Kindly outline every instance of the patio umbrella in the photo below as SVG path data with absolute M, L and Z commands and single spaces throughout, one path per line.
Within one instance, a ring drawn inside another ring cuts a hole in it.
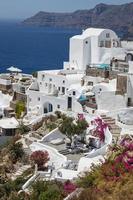
M 11 72 L 15 72 L 19 73 L 23 71 L 22 70 L 13 66 L 10 67 L 6 69 Z

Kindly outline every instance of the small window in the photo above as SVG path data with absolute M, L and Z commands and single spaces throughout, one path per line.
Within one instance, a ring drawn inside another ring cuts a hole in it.
M 110 33 L 106 33 L 106 38 L 110 38 Z
M 88 41 L 84 42 L 87 44 L 88 44 Z
M 74 97 L 76 94 L 76 92 L 74 90 L 73 93 Z
M 38 97 L 38 101 L 40 101 L 40 97 Z
M 42 82 L 40 82 L 40 85 L 42 85 Z
M 65 83 L 65 80 L 63 80 L 63 83 Z
M 45 76 L 43 73 L 42 78 L 43 81 L 45 77 Z
M 49 80 L 51 83 L 52 79 L 52 78 L 50 78 Z
M 45 83 L 45 87 L 47 87 L 47 85 L 49 84 Z
M 74 70 L 73 66 L 72 69 L 73 70 Z
M 104 41 L 100 41 L 99 46 L 100 47 L 104 47 Z
M 65 91 L 65 87 L 62 87 L 62 92 L 64 95 Z
M 57 108 L 60 109 L 60 105 L 57 105 Z
M 111 40 L 108 41 L 107 39 L 105 42 L 105 47 L 107 48 L 111 48 Z
M 91 81 L 89 81 L 88 84 L 89 86 L 93 86 L 93 82 Z
M 60 87 L 58 87 L 59 92 L 60 91 Z

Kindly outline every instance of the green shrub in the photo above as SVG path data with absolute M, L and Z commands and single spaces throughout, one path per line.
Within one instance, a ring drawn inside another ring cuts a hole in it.
M 16 117 L 19 119 L 21 116 L 24 111 L 25 113 L 25 103 L 22 101 L 18 101 L 16 104 L 15 113 L 16 111 Z

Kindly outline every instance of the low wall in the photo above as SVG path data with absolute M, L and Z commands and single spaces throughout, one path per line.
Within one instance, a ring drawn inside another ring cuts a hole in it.
M 38 176 L 39 178 L 39 174 L 35 174 L 22 186 L 22 190 L 24 190 L 28 188 L 37 178 Z
M 43 150 L 48 151 L 50 158 L 49 164 L 51 161 L 51 165 L 53 162 L 55 166 L 55 169 L 59 169 L 62 165 L 63 163 L 67 161 L 67 157 L 59 153 L 56 149 L 38 142 L 33 142 L 30 146 L 31 151 L 33 151 L 33 152 L 38 150 L 42 150 L 43 152 Z

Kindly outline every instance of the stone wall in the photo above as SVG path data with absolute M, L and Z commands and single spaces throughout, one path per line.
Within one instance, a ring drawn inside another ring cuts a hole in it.
M 12 85 L 6 85 L 0 84 L 0 90 L 5 93 L 6 91 L 8 93 L 9 90 L 12 90 Z
M 27 105 L 27 95 L 20 93 L 14 92 L 13 100 L 10 102 L 10 107 L 14 109 L 15 111 L 16 107 L 16 103 L 19 101 L 26 103 L 25 104 L 25 108 Z M 25 111 L 26 111 L 26 110 L 25 109 Z
M 127 93 L 127 75 L 123 74 L 119 74 L 118 76 L 117 74 L 117 85 L 116 87 L 117 91 L 117 95 L 118 93 L 123 95 L 123 94 Z
M 112 79 L 117 78 L 117 73 L 118 75 L 119 71 L 112 71 L 103 69 L 99 69 L 94 67 L 88 67 L 86 71 L 86 75 L 88 76 L 97 77 L 107 78 Z
M 22 101 L 26 103 L 27 101 L 27 95 L 22 93 L 14 92 L 13 101 Z

